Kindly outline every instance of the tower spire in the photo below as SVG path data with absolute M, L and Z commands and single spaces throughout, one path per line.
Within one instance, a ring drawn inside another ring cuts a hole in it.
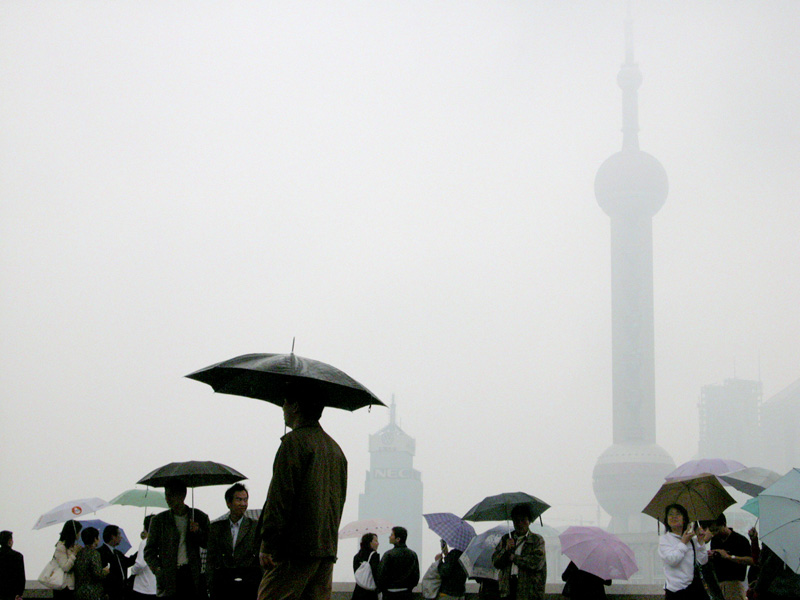
M 631 14 L 631 3 L 628 1 L 625 25 L 625 62 L 621 67 L 617 80 L 619 86 L 623 91 L 623 150 L 639 150 L 638 132 L 638 89 L 642 81 L 642 76 L 638 66 L 634 59 L 633 20 Z

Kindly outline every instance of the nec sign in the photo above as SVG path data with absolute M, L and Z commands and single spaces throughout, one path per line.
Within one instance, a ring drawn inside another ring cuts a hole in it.
M 420 473 L 413 469 L 397 468 L 375 468 L 371 470 L 373 479 L 413 479 L 420 480 Z

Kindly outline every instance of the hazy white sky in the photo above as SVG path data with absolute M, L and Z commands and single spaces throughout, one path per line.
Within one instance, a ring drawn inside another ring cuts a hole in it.
M 615 79 L 623 57 L 623 1 L 432 2 L 44 2 L 20 0 L 0 4 L 0 333 L 0 501 L 3 529 L 11 529 L 33 579 L 49 556 L 58 528 L 30 531 L 38 515 L 66 500 L 94 495 L 110 499 L 161 463 L 194 459 L 221 460 L 248 475 L 252 507 L 262 504 L 283 425 L 279 408 L 253 400 L 219 395 L 182 375 L 241 353 L 290 351 L 339 366 L 387 401 L 396 393 L 402 427 L 418 440 L 415 466 L 423 472 L 426 512 L 463 512 L 487 494 L 523 489 L 552 503 L 546 524 L 577 515 L 594 518 L 591 472 L 597 457 L 611 442 L 609 222 L 594 199 L 593 178 L 602 161 L 621 147 L 621 94 Z M 766 398 L 800 377 L 800 244 L 800 75 L 800 4 L 793 1 L 652 1 L 633 4 L 636 57 L 645 78 L 639 94 L 641 147 L 664 163 L 670 182 L 669 198 L 654 221 L 658 441 L 680 464 L 697 449 L 697 399 L 702 385 L 739 375 L 762 379 Z M 340 442 L 351 463 L 345 521 L 355 519 L 368 465 L 367 436 L 387 423 L 387 410 L 325 413 L 322 424 Z M 113 508 L 98 516 L 122 524 L 133 539 L 143 514 L 135 509 Z M 223 513 L 222 487 L 196 491 L 196 504 L 214 517 Z M 349 560 L 342 560 L 336 578 L 350 578 Z M 356 552 L 345 542 L 342 557 Z

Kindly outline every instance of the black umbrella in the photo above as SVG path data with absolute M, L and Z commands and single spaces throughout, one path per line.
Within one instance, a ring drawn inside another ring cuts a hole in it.
M 511 492 L 487 497 L 473 507 L 464 515 L 463 519 L 473 521 L 499 521 L 511 519 L 511 512 L 515 505 L 524 504 L 530 507 L 533 521 L 551 506 L 534 496 L 521 492 Z
M 328 364 L 292 354 L 252 354 L 240 356 L 199 370 L 185 376 L 210 385 L 215 392 L 243 396 L 263 400 L 282 406 L 288 394 L 299 400 L 306 398 L 320 401 L 323 405 L 352 411 L 365 406 L 378 405 L 385 406 L 372 392 L 340 370 Z
M 234 469 L 225 465 L 211 461 L 188 461 L 170 463 L 154 470 L 143 477 L 136 483 L 157 487 L 164 487 L 171 482 L 181 482 L 189 488 L 217 485 L 231 484 L 248 478 Z

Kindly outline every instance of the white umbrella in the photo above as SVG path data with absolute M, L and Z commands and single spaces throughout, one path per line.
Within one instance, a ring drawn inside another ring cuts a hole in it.
M 110 505 L 108 502 L 96 497 L 68 501 L 60 505 L 40 516 L 33 528 L 36 530 L 83 516 L 89 513 L 93 513 Z
M 754 497 L 759 494 L 778 480 L 781 476 L 777 473 L 768 469 L 759 467 L 751 467 L 730 472 L 718 476 L 723 480 L 739 491 Z
M 760 530 L 762 542 L 772 550 L 796 573 L 800 573 L 800 507 L 800 469 L 794 468 L 758 496 L 758 503 L 761 523 Z
M 338 535 L 339 539 L 353 538 L 357 538 L 367 533 L 382 534 L 389 533 L 392 529 L 393 524 L 389 520 L 378 518 L 355 521 L 351 522 L 341 528 Z

